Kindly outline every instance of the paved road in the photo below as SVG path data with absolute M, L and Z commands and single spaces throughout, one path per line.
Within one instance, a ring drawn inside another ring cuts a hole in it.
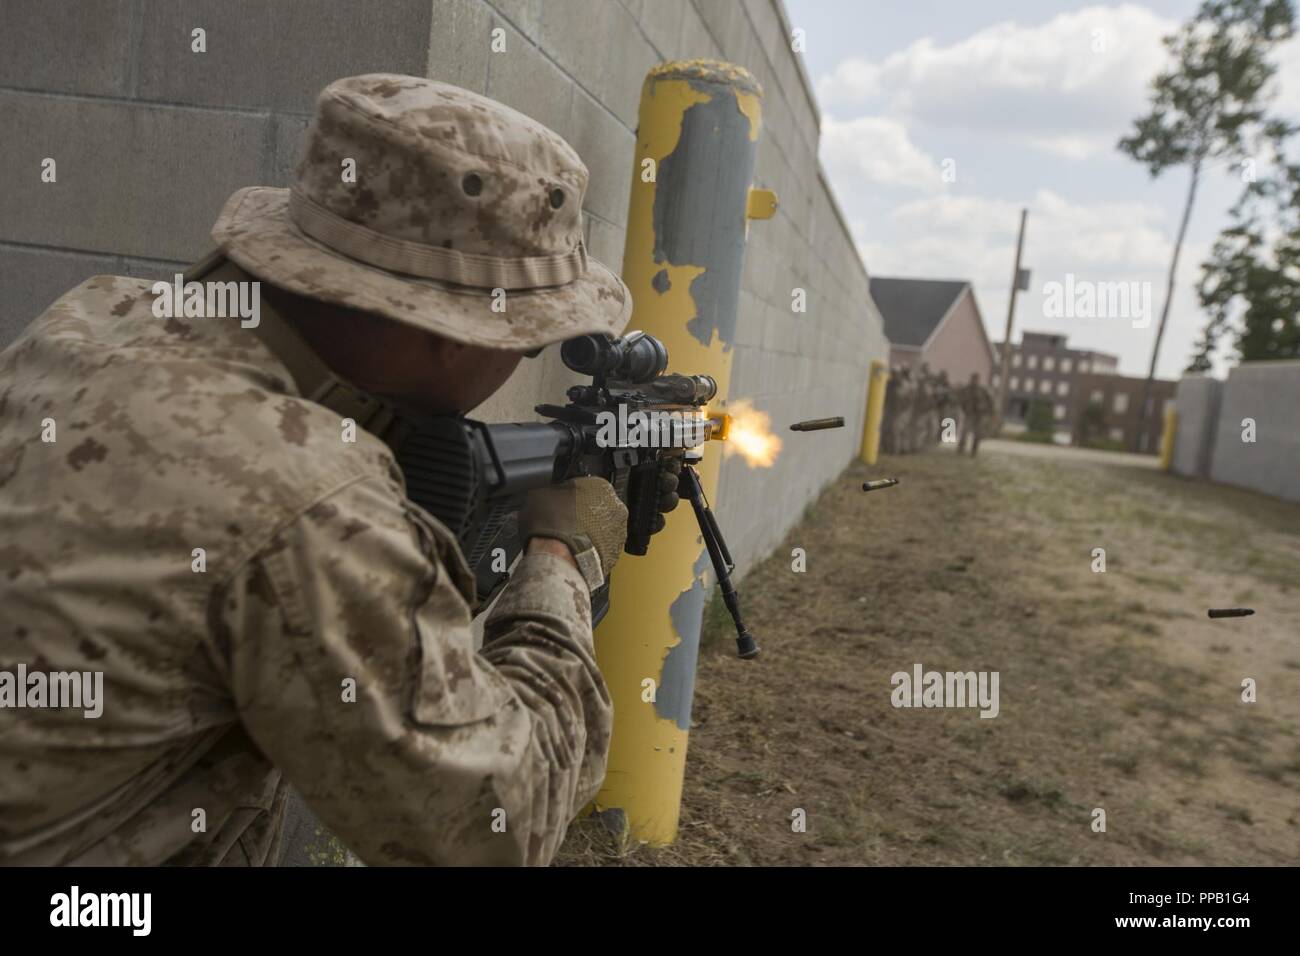
M 1144 455 L 1078 447 L 1000 439 L 991 439 L 981 442 L 981 453 L 1006 454 L 1061 460 L 1076 460 L 1159 470 L 1159 457 L 1155 455 Z

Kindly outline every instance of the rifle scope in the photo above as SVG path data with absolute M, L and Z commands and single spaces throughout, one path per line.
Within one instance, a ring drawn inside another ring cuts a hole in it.
M 565 341 L 561 348 L 561 358 L 566 367 L 581 374 L 593 377 L 606 377 L 615 381 L 639 384 L 650 382 L 662 374 L 668 366 L 668 353 L 663 343 L 651 335 L 637 330 L 617 339 L 601 334 L 588 334 Z

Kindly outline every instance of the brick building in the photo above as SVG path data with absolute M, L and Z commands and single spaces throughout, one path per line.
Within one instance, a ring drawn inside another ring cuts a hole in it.
M 1024 332 L 1020 343 L 1012 343 L 1004 421 L 1015 424 L 1025 423 L 1032 401 L 1041 400 L 1051 404 L 1058 433 L 1063 441 L 1073 435 L 1075 423 L 1074 410 L 1080 376 L 1095 373 L 1114 373 L 1118 366 L 1118 358 L 1111 354 L 1090 350 L 1068 348 L 1067 337 L 1061 334 Z M 998 384 L 996 370 L 1000 366 L 1001 342 L 994 345 L 996 360 L 993 381 L 995 388 Z
M 1158 379 L 1153 381 L 1144 437 L 1139 448 L 1140 405 L 1145 384 L 1145 378 L 1093 373 L 1077 376 L 1070 418 L 1072 422 L 1072 440 L 1075 445 L 1082 444 L 1086 438 L 1100 437 L 1121 444 L 1124 450 L 1153 454 L 1159 451 L 1165 409 L 1173 405 L 1177 382 Z M 1083 414 L 1090 404 L 1101 408 L 1098 422 L 1087 422 Z M 1085 435 L 1084 431 L 1093 431 L 1092 435 Z

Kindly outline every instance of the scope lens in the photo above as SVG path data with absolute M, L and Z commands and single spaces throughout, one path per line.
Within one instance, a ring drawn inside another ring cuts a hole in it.
M 572 338 L 563 343 L 561 349 L 561 358 L 566 367 L 581 374 L 594 375 L 603 370 L 606 363 L 605 359 L 610 350 L 610 343 L 606 337 L 592 334 Z
M 640 332 L 616 339 L 597 334 L 579 336 L 564 342 L 561 348 L 561 358 L 566 367 L 578 373 L 593 376 L 604 372 L 614 381 L 637 384 L 650 382 L 662 374 L 668 366 L 668 353 L 662 342 L 650 335 Z

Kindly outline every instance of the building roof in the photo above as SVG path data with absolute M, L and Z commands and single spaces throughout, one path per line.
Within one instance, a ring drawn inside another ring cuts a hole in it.
M 871 277 L 870 292 L 884 319 L 885 333 L 891 344 L 918 347 L 923 346 L 955 303 L 969 286 L 965 280 L 939 280 L 881 277 Z

